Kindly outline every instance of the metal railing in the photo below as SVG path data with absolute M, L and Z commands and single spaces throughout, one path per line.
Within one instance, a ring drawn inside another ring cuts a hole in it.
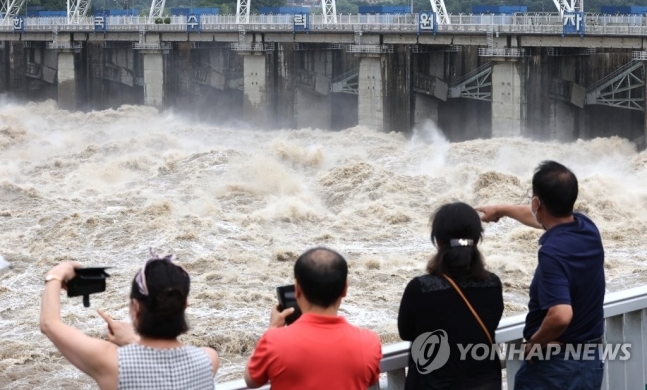
M 563 31 L 562 18 L 556 13 L 527 13 L 510 15 L 492 14 L 462 14 L 450 15 L 451 24 L 438 25 L 437 33 L 483 33 L 490 31 L 497 33 L 539 34 L 561 35 Z M 359 31 L 402 32 L 414 33 L 418 31 L 417 14 L 381 15 L 337 14 L 334 23 L 327 23 L 323 16 L 311 14 L 309 24 L 309 32 L 355 32 Z M 294 31 L 294 15 L 250 15 L 249 24 L 237 24 L 235 15 L 200 15 L 199 20 L 199 31 L 238 31 L 242 25 L 246 31 Z M 647 35 L 647 19 L 640 15 L 611 15 L 585 14 L 585 35 L 615 35 L 634 36 Z M 188 30 L 187 15 L 177 15 L 157 19 L 146 16 L 104 16 L 105 32 L 127 31 L 131 32 L 150 31 L 171 32 Z M 79 31 L 94 32 L 95 28 L 93 17 L 83 17 L 70 24 L 66 17 L 25 17 L 24 22 L 24 31 Z M 9 32 L 14 31 L 13 22 L 0 24 L 0 31 Z
M 275 50 L 275 43 L 251 43 L 235 42 L 230 44 L 230 48 L 235 51 L 271 51 Z
M 132 44 L 132 48 L 138 50 L 170 50 L 171 48 L 171 43 L 169 42 L 133 42 Z
M 587 92 L 590 92 L 600 88 L 600 87 L 624 73 L 633 67 L 641 66 L 642 64 L 639 59 L 631 58 L 633 59 L 621 67 L 615 70 L 601 79 L 587 87 Z
M 346 51 L 350 53 L 370 53 L 374 54 L 389 53 L 393 53 L 393 45 L 348 45 Z
M 65 50 L 74 50 L 78 51 L 82 49 L 83 45 L 82 42 L 59 42 L 56 41 L 52 42 L 47 42 L 46 47 L 48 48 L 46 49 Z
M 482 73 L 485 70 L 491 67 L 493 63 L 489 62 L 486 62 L 480 66 L 476 69 L 467 73 L 463 76 L 457 79 L 451 83 L 452 87 L 463 83 Z
M 604 306 L 605 326 L 605 343 L 616 344 L 628 343 L 632 345 L 630 352 L 632 356 L 627 360 L 613 360 L 605 363 L 605 374 L 602 388 L 606 390 L 629 390 L 644 389 L 647 385 L 647 285 L 637 288 L 606 294 Z M 386 373 L 387 379 L 380 381 L 379 385 L 372 388 L 395 390 L 402 390 L 404 386 L 405 370 L 407 366 L 410 346 L 410 342 L 401 342 L 382 347 L 383 357 L 381 361 L 381 372 Z M 500 344 L 501 351 L 511 346 L 516 346 L 515 350 L 519 350 L 523 341 L 523 331 L 525 320 L 525 314 L 502 319 L 496 332 L 496 342 Z M 522 363 L 517 359 L 503 361 L 507 376 L 508 389 L 513 389 L 515 375 Z M 237 380 L 218 384 L 218 390 L 247 390 L 244 380 Z M 270 389 L 269 384 L 261 389 Z
M 487 48 L 478 48 L 478 55 L 488 57 L 522 57 L 527 55 L 527 52 L 525 48 L 517 49 L 519 48 L 495 48 L 489 47 Z
M 358 76 L 359 72 L 359 67 L 356 67 L 339 75 L 335 77 L 331 80 L 332 83 L 344 81 Z

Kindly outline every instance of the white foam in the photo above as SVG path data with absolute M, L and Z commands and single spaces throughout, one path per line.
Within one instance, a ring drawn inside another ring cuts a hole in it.
M 516 137 L 450 143 L 432 122 L 417 128 L 412 137 L 357 127 L 337 132 L 304 129 L 271 131 L 189 124 L 174 114 L 158 114 L 155 109 L 133 106 L 84 114 L 57 110 L 53 102 L 20 105 L 0 105 L 0 153 L 0 249 L 11 258 L 14 271 L 0 273 L 0 334 L 11 335 L 0 347 L 0 380 L 17 377 L 35 388 L 71 386 L 78 372 L 68 365 L 59 365 L 59 356 L 36 328 L 44 272 L 61 260 L 75 260 L 87 265 L 112 265 L 106 292 L 92 297 L 92 310 L 83 309 L 80 300 L 62 297 L 62 318 L 91 335 L 102 335 L 106 326 L 93 310 L 98 307 L 120 319 L 128 314 L 128 293 L 134 275 L 148 255 L 148 246 L 177 254 L 192 276 L 188 316 L 192 328 L 185 340 L 198 345 L 213 345 L 224 352 L 222 374 L 238 378 L 245 358 L 267 325 L 269 309 L 276 301 L 275 286 L 293 282 L 293 260 L 303 250 L 318 244 L 341 250 L 350 263 L 350 293 L 342 306 L 353 323 L 374 329 L 386 337 L 397 338 L 396 315 L 403 288 L 413 276 L 422 274 L 434 250 L 429 240 L 429 216 L 443 203 L 459 200 L 475 205 L 503 202 L 524 202 L 534 167 L 542 160 L 550 157 L 571 166 L 580 179 L 579 209 L 589 214 L 600 227 L 608 254 L 606 272 L 612 289 L 646 282 L 644 236 L 647 227 L 647 154 L 637 154 L 629 142 L 613 137 L 565 144 L 537 142 Z M 505 219 L 497 224 L 487 224 L 482 250 L 490 266 L 506 284 L 507 315 L 523 309 L 536 261 L 537 238 L 542 234 Z M 52 367 L 56 367 L 56 383 L 50 383 Z M 18 363 L 2 367 L 4 357 Z
M 0 255 L 0 270 L 2 270 L 6 268 L 10 267 L 10 263 L 6 261 L 2 255 Z

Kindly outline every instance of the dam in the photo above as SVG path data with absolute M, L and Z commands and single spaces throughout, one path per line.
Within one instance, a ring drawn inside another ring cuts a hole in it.
M 430 119 L 439 125 L 451 141 L 503 136 L 530 136 L 542 140 L 568 141 L 614 135 L 644 143 L 645 127 L 645 61 L 647 57 L 647 26 L 640 15 L 611 16 L 579 13 L 571 19 L 555 14 L 475 15 L 450 15 L 451 24 L 438 24 L 434 12 L 397 15 L 336 15 L 333 22 L 323 15 L 249 15 L 245 24 L 235 15 L 177 15 L 166 19 L 167 24 L 156 24 L 147 16 L 104 16 L 68 18 L 21 17 L 0 26 L 3 56 L 0 65 L 0 90 L 16 97 L 31 100 L 55 99 L 63 109 L 84 111 L 117 107 L 123 104 L 144 104 L 162 109 L 175 108 L 201 119 L 242 121 L 257 127 L 341 129 L 357 125 L 388 131 L 408 131 Z
M 395 321 L 405 281 L 421 273 L 433 249 L 428 236 L 428 219 L 435 208 L 454 198 L 476 205 L 525 201 L 535 163 L 547 158 L 565 162 L 581 179 L 581 195 L 575 207 L 595 219 L 605 242 L 608 291 L 605 302 L 606 342 L 634 344 L 632 360 L 610 362 L 605 371 L 604 389 L 636 389 L 647 383 L 647 302 L 644 237 L 647 226 L 647 152 L 638 152 L 645 135 L 645 71 L 647 27 L 639 16 L 582 14 L 448 15 L 449 23 L 441 23 L 438 15 L 428 12 L 404 15 L 312 15 L 192 15 L 168 17 L 120 16 L 12 17 L 0 22 L 0 89 L 8 98 L 0 108 L 0 253 L 13 267 L 0 273 L 0 332 L 5 336 L 0 349 L 0 387 L 39 389 L 93 389 L 96 384 L 69 364 L 38 330 L 35 320 L 42 292 L 42 271 L 62 260 L 76 260 L 88 265 L 111 265 L 115 268 L 105 294 L 97 294 L 91 310 L 83 310 L 79 301 L 63 298 L 63 319 L 98 338 L 106 331 L 93 309 L 101 308 L 119 320 L 128 320 L 127 293 L 150 245 L 176 252 L 192 277 L 187 344 L 215 346 L 223 360 L 216 380 L 218 389 L 242 390 L 245 362 L 267 325 L 267 309 L 276 302 L 275 286 L 292 282 L 293 261 L 301 250 L 313 245 L 329 245 L 349 256 L 351 286 L 341 311 L 348 321 L 379 333 L 383 343 L 382 378 L 378 388 L 402 389 L 410 345 L 400 342 Z M 496 342 L 510 347 L 521 343 L 524 312 L 540 233 L 504 221 L 486 226 L 483 250 L 489 268 L 504 279 L 505 317 L 496 333 Z M 507 385 L 511 389 L 519 361 L 506 361 Z

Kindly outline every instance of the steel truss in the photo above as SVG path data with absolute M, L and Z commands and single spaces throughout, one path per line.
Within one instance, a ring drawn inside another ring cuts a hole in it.
M 24 4 L 26 0 L 3 0 L 0 6 L 0 11 L 4 16 L 1 22 L 1 25 L 10 25 L 14 23 L 14 18 L 19 14 L 20 10 Z
M 249 0 L 237 0 L 236 17 L 236 23 L 239 24 L 248 24 L 249 22 L 250 9 L 249 6 Z
M 87 11 L 91 6 L 92 0 L 67 0 L 67 16 L 68 24 L 79 24 L 81 18 L 86 16 Z
M 335 93 L 339 93 L 358 94 L 358 88 L 359 68 L 355 68 L 336 77 L 331 80 L 330 87 L 330 92 Z
M 558 12 L 560 13 L 562 17 L 565 11 L 572 12 L 583 12 L 583 0 L 553 0 Z
M 449 98 L 465 98 L 486 101 L 492 101 L 492 83 L 491 79 L 492 69 L 492 64 L 489 62 L 462 77 L 450 86 L 449 93 Z
M 433 11 L 436 15 L 436 20 L 437 24 L 442 25 L 447 25 L 451 24 L 449 16 L 447 12 L 444 0 L 430 0 L 431 6 Z
M 336 11 L 336 0 L 321 0 L 322 9 L 324 17 L 324 24 L 337 24 Z
M 610 74 L 587 89 L 586 100 L 586 104 L 596 104 L 628 109 L 644 111 L 645 107 L 644 91 L 645 87 L 645 74 L 643 61 L 633 60 L 632 61 Z
M 152 0 L 151 6 L 149 14 L 149 18 L 153 19 L 154 18 L 158 18 L 162 17 L 164 12 L 165 2 L 167 0 Z

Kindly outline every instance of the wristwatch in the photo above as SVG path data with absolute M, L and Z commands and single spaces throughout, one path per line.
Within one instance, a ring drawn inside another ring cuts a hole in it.
M 46 283 L 53 280 L 57 280 L 61 282 L 63 282 L 65 281 L 61 278 L 57 276 L 52 274 L 48 274 L 45 279 L 45 283 Z

